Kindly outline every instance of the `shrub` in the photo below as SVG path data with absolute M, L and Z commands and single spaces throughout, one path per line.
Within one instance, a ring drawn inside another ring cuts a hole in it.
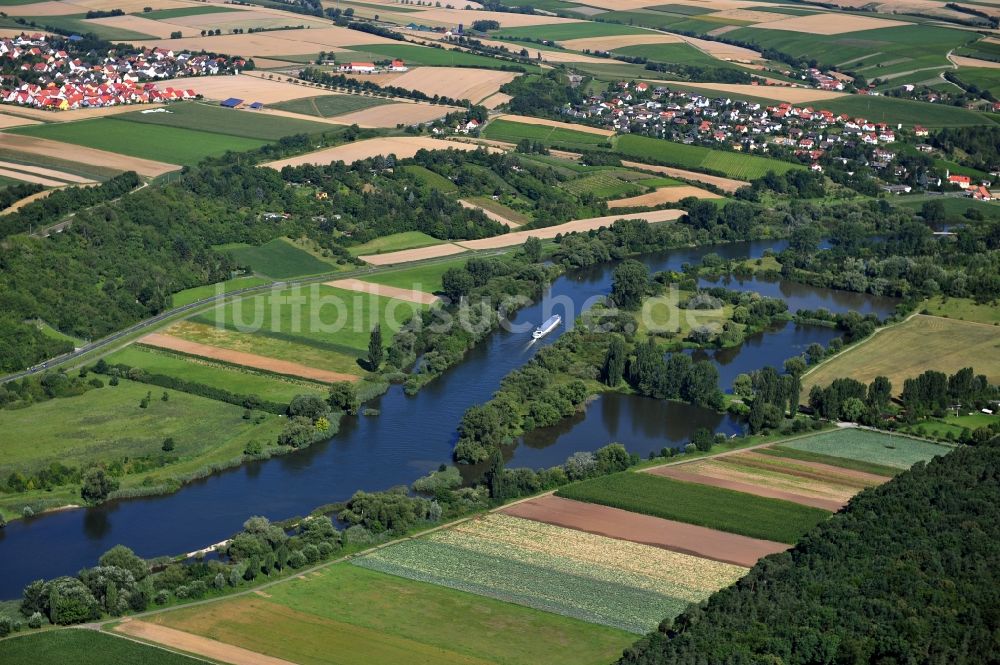
M 33 612 L 27 621 L 28 627 L 34 629 L 38 629 L 41 627 L 43 620 L 43 615 L 39 612 Z
M 158 605 L 165 605 L 169 601 L 170 595 L 169 591 L 164 589 L 157 592 L 154 598 L 154 602 Z
M 0 616 L 0 637 L 5 637 L 10 634 L 13 630 L 13 622 L 11 618 L 6 616 Z
M 307 564 L 307 561 L 304 555 L 301 551 L 295 551 L 290 554 L 288 561 L 288 565 L 293 569 L 297 569 L 301 568 Z

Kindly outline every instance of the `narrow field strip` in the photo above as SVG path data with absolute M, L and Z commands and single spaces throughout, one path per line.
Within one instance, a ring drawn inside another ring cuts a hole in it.
M 286 375 L 327 382 L 350 381 L 360 380 L 358 376 L 318 369 L 289 361 L 279 360 L 259 355 L 231 350 L 199 343 L 160 333 L 152 333 L 139 339 L 139 343 L 149 346 L 171 350 L 201 357 Z
M 412 289 L 408 289 L 367 282 L 352 278 L 324 282 L 325 285 L 346 290 L 355 291 L 427 305 L 431 305 L 439 301 L 439 297 L 432 294 Z
M 64 181 L 68 183 L 73 183 L 86 184 L 94 181 L 85 177 L 65 172 L 47 168 L 3 161 L 0 161 L 0 168 L 43 176 Z
M 485 216 L 492 220 L 500 223 L 512 228 L 516 228 L 520 226 L 520 224 L 513 221 L 481 206 L 463 199 L 458 199 L 457 202 L 464 207 L 468 209 L 479 210 L 484 213 Z
M 651 192 L 626 198 L 608 201 L 609 209 L 636 207 L 653 207 L 669 203 L 676 203 L 687 197 L 693 197 L 703 199 L 714 199 L 723 198 L 719 195 L 698 187 L 687 185 L 678 185 L 658 188 Z
M 787 550 L 786 544 L 738 535 L 685 523 L 642 514 L 602 505 L 577 501 L 553 495 L 549 495 L 514 504 L 502 510 L 504 514 L 612 538 L 619 539 L 743 567 L 750 568 L 762 557 Z
M 840 467 L 822 463 L 766 454 L 767 448 L 759 451 L 750 451 L 734 456 L 741 464 L 766 469 L 779 470 L 783 473 L 808 478 L 824 480 L 830 480 L 847 485 L 852 485 L 862 488 L 881 484 L 891 479 L 892 475 L 883 475 Z M 728 458 L 718 458 L 722 461 Z
M 825 499 L 787 490 L 778 489 L 759 482 L 747 482 L 724 477 L 723 474 L 710 475 L 689 470 L 692 465 L 675 466 L 650 470 L 652 474 L 684 482 L 727 489 L 757 496 L 778 499 L 833 512 L 840 510 L 846 504 L 847 500 Z
M 364 255 L 357 257 L 370 264 L 379 266 L 410 262 L 459 254 L 465 252 L 469 248 L 450 243 L 443 244 L 371 255 Z
M 505 114 L 497 117 L 506 121 L 565 129 L 567 130 L 593 134 L 606 137 L 614 136 L 614 131 L 587 125 L 570 123 L 547 119 L 528 116 Z
M 678 168 L 647 164 L 633 161 L 624 160 L 620 163 L 625 167 L 655 172 L 670 176 L 711 184 L 725 191 L 732 193 L 744 186 L 751 184 L 747 181 L 710 175 Z
M 61 181 L 32 174 L 24 173 L 7 169 L 0 168 L 0 176 L 24 182 L 46 186 L 63 186 L 67 183 Z
M 295 665 L 290 661 L 269 656 L 236 646 L 171 628 L 137 620 L 128 620 L 113 628 L 116 632 L 163 645 L 171 649 L 177 649 L 234 665 Z

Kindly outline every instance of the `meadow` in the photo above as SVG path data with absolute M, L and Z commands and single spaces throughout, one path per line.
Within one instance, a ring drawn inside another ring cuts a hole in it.
M 678 63 L 705 67 L 743 69 L 711 56 L 685 42 L 675 43 L 646 44 L 615 48 L 615 54 L 647 58 L 650 62 L 667 63 Z M 650 76 L 648 70 L 643 76 Z
M 24 17 L 28 21 L 34 21 L 35 25 L 49 27 L 66 34 L 81 34 L 92 33 L 103 39 L 114 42 L 140 40 L 157 40 L 156 36 L 130 30 L 106 25 L 92 21 L 85 20 L 86 13 L 75 14 L 29 17 Z
M 815 103 L 817 107 L 839 114 L 844 113 L 852 117 L 862 117 L 875 122 L 900 123 L 906 125 L 919 124 L 929 128 L 956 127 L 993 124 L 991 120 L 984 114 L 962 108 L 882 96 L 850 95 Z
M 493 140 L 517 143 L 523 139 L 542 142 L 548 145 L 564 146 L 574 148 L 592 149 L 608 142 L 608 138 L 600 135 L 576 131 L 563 128 L 515 122 L 501 119 L 497 119 L 489 123 L 483 133 L 484 137 Z
M 283 137 L 298 134 L 317 134 L 335 129 L 329 125 L 279 116 L 262 114 L 252 111 L 228 109 L 218 106 L 199 103 L 182 103 L 169 105 L 166 112 L 146 113 L 140 111 L 115 116 L 117 120 L 206 132 L 214 134 L 269 141 L 277 140 Z
M 641 634 L 655 627 L 664 617 L 679 614 L 688 603 L 702 600 L 715 590 L 740 578 L 746 569 L 648 546 L 504 515 L 491 515 L 417 539 L 399 543 L 354 560 L 354 565 L 472 593 Z
M 981 90 L 989 90 L 995 97 L 1000 91 L 1000 69 L 981 67 L 963 67 L 958 70 L 957 75 L 960 81 L 967 86 L 974 85 Z
M 796 504 L 786 501 L 761 497 L 725 489 L 678 481 L 645 473 L 623 472 L 566 486 L 557 491 L 557 496 L 603 505 L 781 543 L 795 543 L 809 530 L 829 515 L 828 511 Z
M 414 176 L 417 180 L 430 189 L 436 189 L 442 193 L 447 194 L 457 191 L 457 185 L 450 180 L 440 175 L 421 165 L 407 165 L 400 167 L 400 169 Z
M 838 377 L 854 378 L 867 384 L 880 374 L 891 380 L 893 393 L 898 395 L 902 390 L 905 379 L 915 377 L 927 370 L 937 370 L 950 375 L 965 367 L 972 367 L 977 374 L 985 374 L 991 382 L 1000 382 L 1000 329 L 994 326 L 939 317 L 918 315 L 904 322 L 881 330 L 872 337 L 859 344 L 853 346 L 817 366 L 803 376 L 803 395 L 807 395 L 813 385 L 825 387 Z
M 923 203 L 929 200 L 939 201 L 943 204 L 946 214 L 950 217 L 962 217 L 971 210 L 981 213 L 986 219 L 995 220 L 1000 220 L 1000 203 L 980 201 L 964 197 L 949 197 L 916 195 L 903 197 L 899 201 L 898 205 L 915 209 L 919 209 Z
M 241 289 L 254 287 L 269 283 L 268 279 L 255 276 L 236 277 L 220 283 L 194 287 L 177 292 L 172 295 L 172 307 L 178 307 L 212 297 L 220 293 L 230 293 Z
M 1000 309 L 995 302 L 979 304 L 968 298 L 946 298 L 942 296 L 936 296 L 925 301 L 922 305 L 922 310 L 935 316 L 994 325 L 1000 325 Z
M 248 596 L 154 615 L 147 620 L 306 665 L 329 664 L 333 655 L 339 665 L 387 665 L 405 662 L 414 664 L 527 665 L 542 662 L 555 665 L 603 665 L 618 656 L 635 638 L 633 634 L 505 602 L 345 564 L 336 564 L 312 575 L 270 587 L 266 597 Z
M 927 461 L 935 456 L 947 454 L 952 448 L 942 445 L 903 436 L 898 436 L 865 430 L 853 429 L 852 430 L 828 432 L 804 438 L 781 442 L 782 448 L 802 451 L 836 457 L 841 457 L 902 470 L 907 469 L 919 461 Z
M 540 71 L 538 65 L 514 63 L 486 56 L 443 48 L 438 48 L 409 44 L 382 44 L 352 47 L 351 51 L 367 52 L 382 57 L 378 59 L 402 59 L 410 66 L 476 67 L 486 69 L 497 69 L 518 64 L 531 73 Z M 338 60 L 352 60 L 350 53 L 337 54 Z
M 89 147 L 141 158 L 183 165 L 192 165 L 209 156 L 220 156 L 228 151 L 248 151 L 265 145 L 267 141 L 162 125 L 151 126 L 147 123 L 140 123 L 112 118 L 99 118 L 74 122 L 42 124 L 18 128 L 9 131 L 14 133 Z
M 162 350 L 157 350 L 140 345 L 132 345 L 105 357 L 106 362 L 113 364 L 120 363 L 139 368 L 151 374 L 157 374 L 197 383 L 243 395 L 254 395 L 271 402 L 288 403 L 298 394 L 314 394 L 325 398 L 329 389 L 324 385 L 308 381 L 300 381 L 289 378 L 208 361 Z
M 31 663 L 35 665 L 64 665 L 69 662 L 78 665 L 134 665 L 139 662 L 145 665 L 196 665 L 203 662 L 171 651 L 91 630 L 58 630 L 24 635 L 10 639 L 0 640 L 0 662 L 11 663 Z
M 611 23 L 603 23 L 587 21 L 583 21 L 575 23 L 567 23 L 507 28 L 502 27 L 498 30 L 492 31 L 492 35 L 501 39 L 508 38 L 522 38 L 559 41 L 584 38 L 648 33 L 650 31 L 630 26 Z
M 345 95 L 325 95 L 310 97 L 270 104 L 269 108 L 318 117 L 327 118 L 391 103 L 391 100 L 376 97 L 344 94 Z
M 802 166 L 795 164 L 754 155 L 714 150 L 699 146 L 690 145 L 637 135 L 625 135 L 618 138 L 617 151 L 624 154 L 641 159 L 649 159 L 684 168 L 699 168 L 720 172 L 728 177 L 751 180 L 761 177 L 771 170 L 780 174 Z
M 360 256 L 421 247 L 439 244 L 443 241 L 422 232 L 416 231 L 407 231 L 376 238 L 368 242 L 350 247 L 349 252 L 355 256 Z
M 239 243 L 232 243 L 213 247 L 218 251 L 230 254 L 239 264 L 248 266 L 255 272 L 275 279 L 279 279 L 332 272 L 337 269 L 335 265 L 328 263 L 297 247 L 286 238 L 278 238 L 258 247 Z

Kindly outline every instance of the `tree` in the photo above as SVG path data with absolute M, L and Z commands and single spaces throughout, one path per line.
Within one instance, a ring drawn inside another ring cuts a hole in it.
M 891 397 L 892 385 L 888 378 L 880 375 L 876 377 L 868 387 L 867 398 L 867 402 L 869 406 L 882 410 L 888 406 Z
M 103 554 L 99 560 L 100 567 L 115 567 L 127 570 L 131 573 L 136 581 L 140 581 L 146 577 L 148 573 L 148 566 L 146 562 L 138 556 L 129 548 L 123 545 L 116 545 Z
M 697 429 L 692 437 L 691 441 L 700 452 L 709 452 L 714 442 L 714 437 L 712 433 L 709 429 L 703 427 Z
M 523 243 L 523 248 L 528 259 L 533 262 L 537 262 L 541 259 L 542 245 L 541 240 L 535 236 L 531 236 Z
M 82 480 L 81 497 L 87 502 L 96 504 L 106 500 L 110 493 L 118 489 L 119 485 L 118 481 L 107 473 L 103 467 L 92 467 L 84 472 Z
M 459 302 L 464 296 L 468 295 L 474 286 L 474 281 L 472 276 L 465 268 L 459 267 L 451 267 L 442 276 L 442 289 L 447 298 L 453 303 Z
M 626 359 L 626 348 L 623 339 L 617 335 L 613 335 L 606 353 L 602 373 L 602 379 L 605 384 L 611 387 L 617 386 L 622 381 Z
M 360 406 L 360 402 L 354 388 L 350 382 L 338 382 L 332 384 L 329 396 L 327 400 L 332 408 L 349 414 L 356 415 Z
M 172 437 L 168 437 L 164 439 L 161 447 L 162 451 L 166 452 L 170 452 L 174 450 L 175 446 L 175 442 Z
M 732 386 L 734 394 L 744 399 L 748 399 L 753 397 L 753 389 L 751 377 L 745 373 L 740 373 L 734 378 Z
M 634 310 L 638 309 L 649 285 L 649 271 L 646 265 L 638 261 L 630 259 L 621 263 L 614 271 L 612 281 L 612 290 L 611 295 L 615 303 L 621 308 L 627 310 Z
M 329 413 L 329 406 L 320 396 L 309 394 L 302 394 L 294 397 L 289 404 L 287 411 L 289 416 L 299 416 L 308 418 L 313 421 L 316 421 Z
M 504 472 L 504 462 L 502 452 L 499 446 L 495 446 L 490 453 L 489 468 L 486 473 L 486 478 L 490 493 L 491 498 L 498 501 L 503 500 L 504 496 L 503 478 Z
M 368 348 L 368 359 L 370 371 L 378 371 L 382 363 L 384 355 L 384 350 L 380 323 L 376 323 L 371 332 Z

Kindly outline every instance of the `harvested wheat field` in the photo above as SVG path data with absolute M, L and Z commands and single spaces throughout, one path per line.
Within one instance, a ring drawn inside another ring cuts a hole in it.
M 581 38 L 559 41 L 560 45 L 567 49 L 578 51 L 588 50 L 593 51 L 611 51 L 615 49 L 629 46 L 649 44 L 677 43 L 683 40 L 678 36 L 654 32 L 639 34 Z
M 237 665 L 294 665 L 294 663 L 246 649 L 164 626 L 131 619 L 126 619 L 114 628 L 115 631 L 138 639 L 160 644 L 170 649 L 194 654 L 217 661 Z
M 383 285 L 350 278 L 325 282 L 325 285 L 337 288 L 385 297 L 428 305 L 432 305 L 440 300 L 437 296 L 426 292 Z
M 108 169 L 124 171 L 132 170 L 143 176 L 155 177 L 172 171 L 179 170 L 180 166 L 156 161 L 133 157 L 91 148 L 26 136 L 0 133 L 0 149 L 95 165 Z
M 499 214 L 474 203 L 462 199 L 458 199 L 457 202 L 464 207 L 468 209 L 479 210 L 487 217 L 492 220 L 505 225 L 511 228 L 515 228 L 521 225 Z
M 359 380 L 358 376 L 318 369 L 289 361 L 279 360 L 255 354 L 231 350 L 190 341 L 162 333 L 152 333 L 139 339 L 137 343 L 200 357 L 285 375 L 326 382 L 351 381 Z
M 741 187 L 749 185 L 749 182 L 718 176 L 714 176 L 676 168 L 623 160 L 622 165 L 626 167 L 659 173 L 674 177 L 701 182 L 715 186 L 727 192 L 734 192 Z
M 419 15 L 407 13 L 410 18 L 419 16 L 420 22 L 426 21 L 437 22 L 451 26 L 463 25 L 468 26 L 477 20 L 493 20 L 498 22 L 505 28 L 582 22 L 577 19 L 567 19 L 549 15 L 537 14 L 528 14 L 474 10 L 434 8 L 421 11 Z M 463 8 L 466 3 L 462 3 Z
M 661 187 L 652 192 L 627 198 L 608 201 L 608 209 L 639 207 L 654 207 L 668 203 L 675 203 L 687 197 L 694 197 L 704 199 L 722 198 L 721 196 L 704 189 L 687 185 Z
M 983 60 L 964 56 L 950 55 L 950 59 L 955 65 L 967 67 L 977 67 L 994 69 L 1000 69 L 1000 62 Z
M 748 62 L 758 60 L 763 60 L 763 56 L 760 52 L 747 48 L 716 41 L 707 40 L 693 37 L 683 36 L 680 38 L 686 42 L 711 56 L 721 60 L 729 60 L 741 62 Z
M 311 29 L 330 26 L 330 22 L 306 16 L 262 8 L 248 8 L 243 10 L 191 15 L 166 19 L 169 25 L 196 31 L 204 29 L 221 29 L 225 33 L 234 28 L 275 30 L 291 26 L 307 25 Z M 233 10 L 243 9 L 234 5 Z
M 94 180 L 77 175 L 49 168 L 29 165 L 0 161 L 0 168 L 36 175 L 49 178 L 60 181 L 60 185 L 67 183 L 86 184 L 92 183 Z
M 434 105 L 422 102 L 412 103 L 401 102 L 381 105 L 345 114 L 331 118 L 334 122 L 347 125 L 356 124 L 361 127 L 382 128 L 390 128 L 402 123 L 409 125 L 434 121 L 457 109 L 457 107 L 442 105 Z
M 500 106 L 509 102 L 512 98 L 511 96 L 500 92 L 498 92 L 480 101 L 480 104 L 488 109 L 492 110 Z
M 752 28 L 778 30 L 823 35 L 831 35 L 908 25 L 906 22 L 881 18 L 865 17 L 839 13 L 820 13 L 811 15 L 795 16 L 773 21 L 755 24 Z
M 27 183 L 37 184 L 49 187 L 66 185 L 65 182 L 45 177 L 35 174 L 25 173 L 4 168 L 0 168 L 0 176 L 16 180 Z
M 392 85 L 412 90 L 417 90 L 431 96 L 437 95 L 451 97 L 457 99 L 468 99 L 475 103 L 498 92 L 501 86 L 513 80 L 519 74 L 494 70 L 453 67 L 418 67 L 393 79 Z M 360 80 L 368 80 L 374 77 L 365 77 Z
M 88 108 L 60 111 L 52 111 L 23 106 L 3 106 L 4 115 L 15 116 L 29 119 L 21 124 L 36 124 L 40 122 L 64 122 L 111 116 L 133 112 L 137 109 L 132 105 L 118 105 L 110 107 Z M 164 104 L 143 104 L 142 109 L 152 109 L 162 107 Z
M 772 12 L 753 10 L 755 9 L 731 8 L 713 12 L 707 15 L 714 19 L 729 19 L 741 22 L 756 23 L 773 21 L 776 15 Z
M 333 47 L 343 47 L 389 43 L 396 44 L 397 42 L 368 33 L 338 27 L 316 28 L 268 31 L 249 34 L 232 34 L 208 37 L 188 37 L 153 42 L 145 45 L 176 50 L 180 49 L 196 51 L 204 50 L 244 56 L 272 56 L 310 54 Z M 288 21 L 297 25 L 299 21 L 293 17 Z M 137 46 L 141 42 L 132 42 Z
M 243 99 L 247 102 L 259 101 L 265 104 L 287 101 L 307 97 L 336 94 L 322 89 L 304 85 L 298 85 L 277 80 L 269 80 L 256 75 L 240 74 L 205 77 L 193 77 L 170 79 L 159 83 L 161 88 L 170 87 L 186 89 L 192 88 L 206 98 L 212 100 L 221 100 L 233 97 Z
M 787 545 L 766 540 L 756 539 L 702 527 L 595 504 L 585 503 L 552 495 L 547 495 L 514 504 L 501 510 L 504 514 L 618 539 L 629 541 L 750 568 L 762 557 L 788 549 Z
M 748 84 L 700 83 L 693 84 L 679 81 L 668 81 L 656 80 L 657 84 L 686 86 L 699 90 L 720 92 L 735 95 L 755 96 L 787 102 L 794 104 L 807 103 L 844 97 L 847 93 L 802 87 L 776 86 L 760 86 Z
M 68 2 L 50 1 L 30 4 L 5 6 L 3 8 L 4 13 L 11 17 L 24 16 L 42 17 L 47 16 L 57 16 L 86 13 L 88 8 Z
M 378 266 L 391 265 L 447 256 L 464 253 L 468 249 L 451 243 L 442 244 L 378 254 L 358 256 L 358 258 L 370 264 Z
M 0 129 L 4 129 L 12 127 L 36 124 L 39 124 L 39 121 L 19 116 L 0 113 Z
M 161 39 L 168 39 L 171 33 L 179 29 L 172 24 L 138 16 L 126 15 L 85 20 L 86 22 L 98 25 L 145 34 Z
M 325 165 L 337 161 L 343 161 L 349 164 L 360 160 L 382 155 L 394 154 L 399 159 L 413 157 L 420 149 L 433 150 L 452 149 L 470 151 L 482 148 L 481 146 L 426 137 L 382 137 L 354 142 L 264 164 L 265 166 L 279 170 L 286 166 L 298 166 L 306 164 Z
M 517 245 L 521 244 L 530 237 L 536 237 L 542 239 L 551 239 L 557 235 L 575 232 L 584 232 L 610 226 L 614 222 L 620 219 L 642 219 L 650 223 L 673 221 L 685 214 L 682 210 L 671 209 L 647 212 L 631 213 L 576 220 L 553 226 L 532 230 L 520 231 L 493 237 L 467 241 L 459 241 L 455 243 L 465 248 L 475 250 L 499 248 Z
M 498 116 L 498 119 L 514 122 L 560 128 L 573 131 L 598 135 L 608 137 L 613 136 L 615 132 L 611 130 L 579 124 L 576 124 L 541 118 L 518 115 L 504 115 Z

